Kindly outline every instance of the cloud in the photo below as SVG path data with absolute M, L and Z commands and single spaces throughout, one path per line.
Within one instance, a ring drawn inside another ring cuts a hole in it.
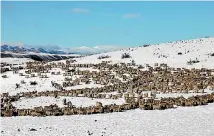
M 24 47 L 31 48 L 42 48 L 46 50 L 62 50 L 62 48 L 60 46 L 56 45 L 24 45 Z
M 124 14 L 123 17 L 123 18 L 127 19 L 140 18 L 141 16 L 141 14 L 139 13 L 126 13 L 128 14 Z
M 114 45 L 116 46 L 110 45 L 100 45 L 98 46 L 91 47 L 85 46 L 78 47 L 72 48 L 70 48 L 70 52 L 81 53 L 87 54 L 102 53 L 107 52 L 114 51 L 126 48 L 124 46 L 120 46 Z
M 73 8 L 72 11 L 74 13 L 89 13 L 90 11 L 88 9 L 82 8 Z

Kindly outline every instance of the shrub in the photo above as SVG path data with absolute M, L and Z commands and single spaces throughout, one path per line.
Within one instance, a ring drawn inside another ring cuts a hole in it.
M 110 58 L 110 56 L 106 55 L 102 55 L 97 58 L 100 59 Z
M 144 44 L 143 47 L 147 47 L 151 45 L 149 44 Z
M 196 58 L 196 60 L 191 60 L 190 58 L 190 61 L 187 61 L 187 64 L 190 65 L 201 62 Z
M 134 60 L 132 60 L 132 65 L 135 66 L 136 64 Z
M 182 55 L 182 52 L 178 52 L 178 55 Z
M 39 84 L 35 81 L 32 81 L 31 80 L 30 85 L 36 85 Z
M 188 66 L 189 65 L 192 65 L 192 61 L 190 60 L 191 61 L 187 61 Z
M 141 65 L 138 66 L 139 69 L 143 69 L 144 67 Z
M 32 128 L 31 127 L 30 131 L 38 131 L 36 129 Z
M 3 75 L 2 78 L 7 78 L 7 75 Z
M 167 58 L 167 56 L 165 55 L 162 56 L 165 58 Z
M 211 53 L 210 56 L 214 56 L 214 53 Z
M 130 53 L 123 53 L 121 58 L 123 59 L 126 58 L 130 58 L 132 57 L 128 54 Z

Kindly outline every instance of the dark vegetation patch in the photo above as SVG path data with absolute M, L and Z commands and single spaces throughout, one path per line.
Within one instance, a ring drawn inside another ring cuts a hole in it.
M 143 69 L 144 67 L 141 65 L 138 66 L 139 69 Z
M 191 59 L 188 61 L 187 62 L 188 65 L 192 65 L 193 64 L 201 62 L 196 58 L 195 60 L 191 60 Z
M 31 80 L 30 85 L 36 85 L 39 84 L 35 81 L 32 81 Z
M 182 55 L 182 52 L 178 52 L 178 55 Z
M 130 58 L 132 57 L 128 54 L 130 53 L 123 53 L 121 57 L 122 59 L 126 58 Z
M 43 61 L 43 59 L 36 55 L 31 55 L 31 59 L 35 60 L 36 61 Z
M 30 131 L 38 131 L 36 129 L 32 128 L 31 127 Z
M 143 47 L 147 47 L 151 45 L 149 44 L 144 44 Z
M 110 58 L 110 56 L 108 55 L 102 55 L 97 58 L 100 59 Z

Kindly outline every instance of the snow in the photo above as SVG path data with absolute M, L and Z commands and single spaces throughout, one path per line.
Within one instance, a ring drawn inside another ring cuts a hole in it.
M 34 61 L 32 59 L 28 58 L 0 58 L 0 60 L 2 63 L 5 62 L 9 64 L 20 64 L 30 61 Z
M 117 104 L 122 105 L 124 103 L 124 99 L 121 99 L 123 98 L 117 100 L 111 99 L 95 99 L 83 97 L 60 97 L 56 99 L 53 97 L 35 97 L 37 98 L 26 99 L 22 99 L 13 103 L 15 107 L 20 108 L 30 108 L 42 106 L 49 106 L 51 104 L 56 104 L 60 107 L 64 107 L 63 103 L 63 99 L 66 99 L 67 101 L 71 101 L 72 105 L 75 105 L 77 107 L 81 107 L 79 106 L 85 107 L 92 106 L 96 104 L 96 102 L 102 102 L 103 105 Z
M 7 78 L 0 78 L 1 84 L 1 93 L 5 92 L 9 92 L 10 96 L 11 95 L 15 94 L 14 95 L 19 92 L 37 91 L 43 91 L 50 90 L 48 91 L 55 90 L 55 88 L 51 86 L 51 80 L 56 81 L 61 80 L 59 79 L 63 80 L 63 77 L 61 76 L 57 76 L 57 80 L 53 75 L 50 81 L 50 78 L 41 78 L 37 77 L 25 78 L 25 76 L 19 76 L 19 74 L 13 74 L 13 72 L 11 71 L 4 73 L 9 77 Z M 30 85 L 30 81 L 35 81 L 39 84 L 37 85 Z M 17 83 L 21 85 L 21 87 L 16 89 L 15 90 L 16 85 L 15 84 Z M 23 80 L 27 83 L 25 84 L 20 84 L 21 80 Z M 24 73 L 24 70 L 20 70 L 20 73 Z
M 80 58 L 76 58 L 77 62 L 74 63 L 99 63 L 103 61 L 112 61 L 112 63 L 116 63 L 120 62 L 131 63 L 132 60 L 135 60 L 136 64 L 140 64 L 142 65 L 147 64 L 154 65 L 154 63 L 166 63 L 170 66 L 173 67 L 200 68 L 204 67 L 205 68 L 214 68 L 214 63 L 210 63 L 210 62 L 214 62 L 214 57 L 211 57 L 209 54 L 214 52 L 214 38 L 203 38 L 199 39 L 196 39 L 183 41 L 183 42 L 179 41 L 168 43 L 164 43 L 151 45 L 147 47 L 136 47 L 128 49 L 117 51 L 105 53 L 88 56 Z M 196 64 L 191 65 L 187 65 L 187 61 L 191 60 L 195 60 L 196 58 L 201 62 Z M 129 53 L 131 57 L 132 58 L 121 59 L 121 55 L 124 53 Z M 112 58 L 100 59 L 102 60 L 98 59 L 97 58 L 102 55 L 108 55 Z M 179 52 L 182 52 L 182 55 L 178 55 Z M 160 57 L 164 55 L 168 57 L 167 58 L 163 57 Z
M 54 69 L 50 70 L 50 73 L 47 73 L 48 78 L 43 78 L 35 77 L 25 78 L 25 76 L 19 76 L 19 74 L 15 74 L 14 75 L 12 71 L 9 71 L 3 74 L 8 76 L 8 78 L 2 78 L 2 76 L 0 77 L 1 87 L 1 93 L 8 92 L 9 92 L 10 95 L 14 95 L 17 93 L 22 92 L 39 91 L 37 92 L 46 91 L 51 91 L 56 90 L 55 88 L 51 86 L 51 81 L 54 81 L 61 84 L 63 83 L 65 77 L 68 77 L 63 75 L 62 73 L 65 73 L 59 68 L 52 68 Z M 89 84 L 82 83 L 79 85 L 69 87 L 65 87 L 66 90 L 77 89 L 85 88 L 102 87 L 103 85 L 98 84 L 94 84 L 94 82 L 92 82 Z M 52 72 L 54 71 L 58 72 L 59 70 L 61 73 L 61 75 L 51 75 L 51 71 Z M 73 75 L 72 78 L 73 80 L 80 77 L 82 75 Z M 39 84 L 37 85 L 30 85 L 30 81 L 35 81 Z M 15 89 L 16 87 L 16 83 L 20 84 L 21 86 L 20 88 Z M 21 84 L 20 83 L 23 79 L 26 83 L 27 84 Z M 25 70 L 20 70 L 20 72 L 18 73 L 24 73 Z
M 88 135 L 88 130 L 90 134 L 93 133 L 92 136 L 137 136 L 143 135 L 144 136 L 210 136 L 214 136 L 214 104 L 210 104 L 206 106 L 190 107 L 184 107 L 180 108 L 161 111 L 156 110 L 154 111 L 148 111 L 137 109 L 124 112 L 104 114 L 86 115 L 62 116 L 36 117 L 7 117 L 1 118 L 2 124 L 2 136 L 7 136 L 11 135 L 20 136 L 60 136 L 79 136 Z M 38 131 L 29 131 L 33 128 Z
M 214 90 L 205 89 L 205 93 L 164 93 L 156 94 L 156 98 L 162 98 L 160 97 L 164 98 L 169 97 L 175 97 L 173 98 L 177 97 L 184 96 L 182 97 L 187 98 L 193 96 L 199 95 L 212 94 L 210 93 L 214 92 Z

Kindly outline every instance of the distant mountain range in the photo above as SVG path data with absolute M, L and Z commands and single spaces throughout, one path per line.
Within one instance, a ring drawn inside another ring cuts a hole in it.
M 74 54 L 72 53 L 66 52 L 62 50 L 56 49 L 45 49 L 40 47 L 36 48 L 32 47 L 22 47 L 18 46 L 6 45 L 1 45 L 1 52 L 7 52 L 18 53 L 25 54 L 31 52 L 38 53 L 42 53 L 57 54 Z
M 31 47 L 25 47 L 9 45 L 1 45 L 1 58 L 30 58 L 34 60 L 41 61 L 53 61 L 66 59 L 80 57 L 81 55 L 64 51 L 59 49 L 60 48 L 52 47 L 47 48 L 37 47 L 39 48 Z
M 82 46 L 78 47 L 64 48 L 57 46 L 47 45 L 39 46 L 33 45 L 35 46 L 30 45 L 26 45 L 22 46 L 14 45 L 5 44 L 1 45 L 1 52 L 6 53 L 17 53 L 21 54 L 36 53 L 56 54 L 78 54 L 85 55 L 96 54 L 113 51 L 119 50 L 124 48 L 126 47 L 120 46 L 114 46 L 110 45 L 106 46 L 96 46 L 92 47 L 88 46 Z

